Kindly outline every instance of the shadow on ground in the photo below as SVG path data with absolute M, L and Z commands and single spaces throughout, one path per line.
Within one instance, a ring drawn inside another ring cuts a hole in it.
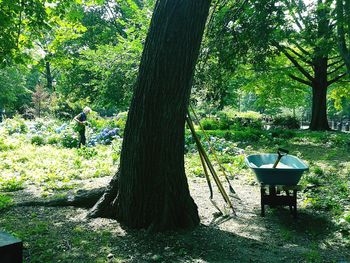
M 342 246 L 322 247 L 322 241 L 329 231 L 328 227 L 332 227 L 330 222 L 308 214 L 302 213 L 298 222 L 292 221 L 287 213 L 283 212 L 262 220 L 268 224 L 267 229 L 274 225 L 276 229 L 270 229 L 271 239 L 281 238 L 281 242 L 276 244 L 265 239 L 261 240 L 252 239 L 221 230 L 220 225 L 212 226 L 201 225 L 193 231 L 183 232 L 171 232 L 155 234 L 150 234 L 145 231 L 128 230 L 120 226 L 116 221 L 100 218 L 91 220 L 85 218 L 86 210 L 73 208 L 24 207 L 10 209 L 0 214 L 0 228 L 17 236 L 24 240 L 24 248 L 25 262 L 121 262 L 350 262 L 349 250 Z M 296 235 L 307 240 L 298 240 L 291 236 L 289 241 L 288 231 L 295 231 Z M 317 234 L 310 238 L 306 231 Z M 230 220 L 240 220 L 234 218 Z M 271 226 L 271 221 L 275 221 Z

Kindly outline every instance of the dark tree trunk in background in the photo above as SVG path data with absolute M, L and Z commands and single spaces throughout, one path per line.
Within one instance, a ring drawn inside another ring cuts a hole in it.
M 312 87 L 312 116 L 310 125 L 309 129 L 314 131 L 321 130 L 319 131 L 326 130 L 330 130 L 327 117 L 327 87 L 316 85 Z
M 328 66 L 327 68 L 328 58 L 326 57 L 321 57 L 319 58 L 315 58 L 313 62 L 314 70 L 314 78 L 312 82 L 312 117 L 310 125 L 310 130 L 329 130 L 330 128 L 328 123 L 327 114 L 327 91 L 328 85 L 327 76 L 327 72 Z
M 53 91 L 53 78 L 51 72 L 50 62 L 48 61 L 46 61 L 45 64 L 45 70 L 46 68 L 45 76 L 47 80 L 47 87 L 48 91 Z
M 90 212 L 90 216 L 114 218 L 132 228 L 146 228 L 156 231 L 193 227 L 199 224 L 197 207 L 190 195 L 184 168 L 184 124 L 190 94 L 191 82 L 210 5 L 210 0 L 171 0 L 165 1 L 158 0 L 156 4 L 142 57 L 136 86 L 128 116 L 123 143 L 119 170 L 112 180 L 105 193 Z

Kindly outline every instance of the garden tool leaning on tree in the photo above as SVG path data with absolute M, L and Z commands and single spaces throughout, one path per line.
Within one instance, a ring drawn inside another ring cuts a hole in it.
M 189 113 L 189 111 L 186 118 L 186 121 L 191 131 L 193 137 L 196 143 L 200 157 L 201 162 L 203 167 L 206 178 L 210 192 L 210 200 L 212 203 L 218 210 L 221 214 L 224 214 L 219 208 L 218 206 L 213 199 L 213 193 L 209 175 L 208 172 L 208 168 L 226 204 L 232 209 L 233 215 L 237 215 L 236 214 L 231 201 L 219 179 L 219 178 L 215 170 L 198 137 L 195 131 L 194 127 L 193 122 Z M 211 150 L 214 154 L 218 163 L 226 178 L 229 184 L 230 190 L 234 193 L 235 193 L 233 189 L 228 180 L 228 178 L 223 169 L 224 169 L 221 165 L 211 146 L 209 146 Z

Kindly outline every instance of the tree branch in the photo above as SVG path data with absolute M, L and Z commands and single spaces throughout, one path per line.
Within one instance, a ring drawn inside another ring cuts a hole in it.
M 300 30 L 300 31 L 304 30 L 305 24 L 304 18 L 302 16 L 299 10 L 298 9 L 298 5 L 294 2 L 296 1 L 292 0 L 290 3 L 288 0 L 284 0 L 285 4 L 286 4 L 290 14 L 291 15 L 293 19 L 295 24 L 297 25 Z M 296 13 L 294 12 L 293 10 L 292 3 L 296 9 Z M 303 25 L 299 22 L 301 21 L 303 24 Z M 296 17 L 296 15 L 297 13 L 298 17 Z
M 19 48 L 19 41 L 21 33 L 22 20 L 23 10 L 23 1 L 20 1 L 20 9 L 19 20 L 17 28 L 17 34 L 16 47 Z
M 303 84 L 310 86 L 312 86 L 312 82 L 305 80 L 296 76 L 292 74 L 289 74 L 289 77 L 292 78 L 292 79 L 297 81 Z
M 296 11 L 297 9 L 297 13 L 299 17 L 300 21 L 302 21 L 302 22 L 305 27 L 306 23 L 304 17 L 302 16 L 297 4 L 295 1 L 296 0 L 292 0 L 293 4 L 297 7 Z
M 342 57 L 341 59 L 331 63 L 327 65 L 328 68 L 333 66 L 341 62 L 343 62 L 343 61 Z
M 294 54 L 299 57 L 302 61 L 306 63 L 306 64 L 313 65 L 311 60 L 306 59 L 304 56 L 293 49 L 289 47 L 285 47 L 289 50 Z
M 329 60 L 338 59 L 336 58 L 341 58 L 341 56 L 339 55 L 335 55 L 337 56 L 330 57 Z
M 275 42 L 275 45 L 277 45 L 277 48 L 290 60 L 293 64 L 308 80 L 312 82 L 313 81 L 313 77 L 306 71 L 292 55 L 288 53 L 288 51 L 282 46 L 279 43 Z
M 336 82 L 345 76 L 346 76 L 347 73 L 344 73 L 340 75 L 329 81 L 327 81 L 328 86 L 329 86 Z
M 310 51 L 309 53 L 307 50 L 306 50 L 299 44 L 295 41 L 292 40 L 291 43 L 295 45 L 301 52 L 310 57 L 311 57 Z
M 345 65 L 345 63 L 342 63 L 342 64 L 331 71 L 326 74 L 330 75 L 336 72 L 340 69 L 344 67 Z

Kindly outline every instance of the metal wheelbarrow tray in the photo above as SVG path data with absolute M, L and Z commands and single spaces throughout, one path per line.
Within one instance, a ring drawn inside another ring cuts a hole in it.
M 297 185 L 304 171 L 309 169 L 307 165 L 297 157 L 290 155 L 285 155 L 281 156 L 279 152 L 278 154 L 256 154 L 247 156 L 245 159 L 246 164 L 253 170 L 260 185 L 261 199 L 261 216 L 265 216 L 265 205 L 269 205 L 270 207 L 274 207 L 277 205 L 285 205 L 289 206 L 290 210 L 295 219 L 297 216 L 297 191 L 301 188 Z M 284 192 L 287 194 L 283 196 L 279 189 L 281 185 Z M 274 164 L 277 164 L 276 168 L 273 168 Z M 268 195 L 266 187 L 268 189 Z
M 245 160 L 247 166 L 253 170 L 259 183 L 265 185 L 297 185 L 304 171 L 306 171 L 310 168 L 302 161 L 298 158 L 292 155 L 287 155 L 282 158 L 276 168 L 272 168 L 272 166 L 278 157 L 278 154 L 254 154 L 246 157 Z

